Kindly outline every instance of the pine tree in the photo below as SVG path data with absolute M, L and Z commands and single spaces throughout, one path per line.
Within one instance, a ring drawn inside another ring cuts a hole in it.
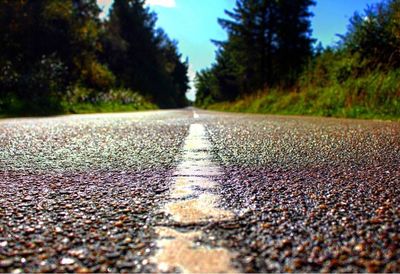
M 237 0 L 236 6 L 232 12 L 226 10 L 226 14 L 232 19 L 219 19 L 220 24 L 228 33 L 228 41 L 216 43 L 225 50 L 232 51 L 231 55 L 236 59 L 236 63 L 241 67 L 241 89 L 247 91 L 257 90 L 267 86 L 290 82 L 296 77 L 303 65 L 311 55 L 313 41 L 310 37 L 310 16 L 309 7 L 314 4 L 314 0 L 301 0 L 297 1 L 285 0 Z
M 273 78 L 272 59 L 274 53 L 276 28 L 276 1 L 244 0 L 237 0 L 236 6 L 232 12 L 226 10 L 226 14 L 232 19 L 219 19 L 220 25 L 227 30 L 229 39 L 223 44 L 226 50 L 231 51 L 237 62 L 243 69 L 242 80 L 243 84 L 242 88 L 247 89 L 255 89 L 262 88 L 265 83 Z
M 278 17 L 277 40 L 278 44 L 277 57 L 279 64 L 280 83 L 284 85 L 289 85 L 293 83 L 301 70 L 312 54 L 312 45 L 315 40 L 311 38 L 311 25 L 310 18 L 312 15 L 308 8 L 316 3 L 312 0 L 297 0 L 295 1 L 278 1 L 279 19 Z
M 138 91 L 150 98 L 162 107 L 174 107 L 186 104 L 185 94 L 188 87 L 187 71 L 188 66 L 180 60 L 181 56 L 178 54 L 177 45 L 169 39 L 167 35 L 161 30 L 155 29 L 156 18 L 155 14 L 150 12 L 144 5 L 144 0 L 115 0 L 110 13 L 110 18 L 106 25 L 106 36 L 104 39 L 104 51 L 103 58 L 109 65 L 111 69 L 116 75 L 120 86 L 125 86 L 133 90 Z

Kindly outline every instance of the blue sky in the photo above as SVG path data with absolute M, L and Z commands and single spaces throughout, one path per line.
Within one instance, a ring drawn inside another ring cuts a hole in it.
M 179 41 L 179 49 L 184 58 L 189 57 L 190 67 L 190 76 L 192 80 L 195 76 L 195 72 L 210 66 L 213 62 L 215 57 L 215 46 L 211 43 L 210 39 L 223 40 L 226 38 L 226 32 L 217 24 L 217 18 L 224 17 L 224 9 L 232 10 L 235 4 L 236 0 L 147 0 L 147 4 L 158 14 L 158 26 L 163 28 L 171 38 Z M 363 11 L 366 6 L 376 3 L 381 2 L 380 0 L 317 0 L 317 5 L 311 9 L 315 16 L 312 19 L 313 37 L 321 41 L 324 46 L 331 45 L 338 41 L 336 34 L 345 34 L 350 17 L 357 11 Z M 105 16 L 112 0 L 97 0 L 100 6 L 105 8 L 103 16 Z M 188 94 L 188 98 L 194 100 L 195 93 L 193 89 Z

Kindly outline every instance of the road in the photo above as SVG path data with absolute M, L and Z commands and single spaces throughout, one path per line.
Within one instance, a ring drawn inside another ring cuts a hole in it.
M 9 119 L 0 120 L 0 272 L 169 272 L 173 271 L 192 272 L 320 272 L 400 272 L 400 122 L 389 122 L 300 117 L 230 114 L 190 109 L 116 114 L 60 116 L 51 118 Z

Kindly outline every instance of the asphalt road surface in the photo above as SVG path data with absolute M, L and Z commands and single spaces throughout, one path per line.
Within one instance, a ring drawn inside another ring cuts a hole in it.
M 119 114 L 62 116 L 50 118 L 12 119 L 0 120 L 0 272 L 185 272 L 320 272 L 400 272 L 400 123 L 356 120 L 230 114 L 188 109 Z

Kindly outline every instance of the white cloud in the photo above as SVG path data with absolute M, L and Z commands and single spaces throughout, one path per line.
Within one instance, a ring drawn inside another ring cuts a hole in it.
M 112 5 L 110 4 L 114 1 L 112 0 L 97 0 L 98 5 L 101 6 L 107 6 Z
M 102 11 L 100 14 L 100 18 L 104 18 L 106 17 L 111 6 L 113 2 L 113 0 L 97 0 L 97 4 L 98 4 Z
M 168 8 L 172 8 L 176 7 L 176 3 L 175 0 L 146 0 L 146 4 L 152 6 L 159 6 Z

